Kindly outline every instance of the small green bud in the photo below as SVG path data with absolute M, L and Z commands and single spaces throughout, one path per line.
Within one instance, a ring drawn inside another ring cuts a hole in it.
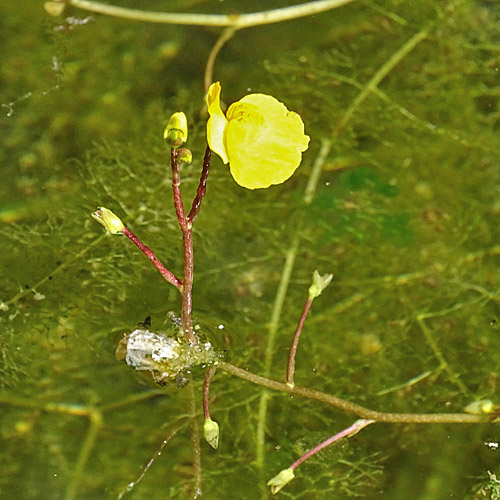
M 203 427 L 205 439 L 212 448 L 217 449 L 219 442 L 219 425 L 214 421 L 210 418 L 206 418 L 204 423 L 204 427 Z
M 164 138 L 171 147 L 177 148 L 187 141 L 188 134 L 187 121 L 186 115 L 182 112 L 176 112 L 170 118 L 164 131 Z
M 491 413 L 495 410 L 495 406 L 493 402 L 487 398 L 483 400 L 475 401 L 467 405 L 464 409 L 465 412 L 471 414 L 487 414 Z
M 292 468 L 286 468 L 288 469 L 283 469 L 280 473 L 268 481 L 267 484 L 271 488 L 271 492 L 273 495 L 277 493 L 287 484 L 295 477 L 294 473 Z
M 123 231 L 124 225 L 120 219 L 110 210 L 104 207 L 99 207 L 97 211 L 91 214 L 94 219 L 104 226 L 109 233 L 114 234 L 119 234 Z
M 321 276 L 316 269 L 313 274 L 313 279 L 312 284 L 309 289 L 309 299 L 313 299 L 319 296 L 322 292 L 329 284 L 333 278 L 333 274 L 328 274 Z
M 178 160 L 187 164 L 190 164 L 192 161 L 192 153 L 189 149 L 185 148 L 179 148 L 177 151 L 177 156 Z

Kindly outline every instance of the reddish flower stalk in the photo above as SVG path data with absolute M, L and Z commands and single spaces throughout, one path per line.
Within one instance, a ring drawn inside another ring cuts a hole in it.
M 198 340 L 193 331 L 191 314 L 192 310 L 192 296 L 193 274 L 194 263 L 193 256 L 192 223 L 187 219 L 185 214 L 180 187 L 180 166 L 177 157 L 177 150 L 172 147 L 171 152 L 172 184 L 174 204 L 178 220 L 183 236 L 184 260 L 184 274 L 181 288 L 182 300 L 182 326 L 185 339 L 191 344 L 197 346 Z
M 142 251 L 158 270 L 162 275 L 164 279 L 176 287 L 180 291 L 182 287 L 182 284 L 180 280 L 164 266 L 151 249 L 142 243 L 137 236 L 124 226 L 121 231 L 125 235 Z
M 216 370 L 216 366 L 211 366 L 206 370 L 203 388 L 203 403 L 204 419 L 210 419 L 209 402 L 209 388 L 211 380 Z
M 209 171 L 211 156 L 211 149 L 207 146 L 204 157 L 202 171 L 199 184 L 197 189 L 197 193 L 192 205 L 190 212 L 188 216 L 188 221 L 192 224 L 197 216 L 199 212 L 202 200 L 206 192 L 206 187 L 207 179 Z
M 289 467 L 281 471 L 267 482 L 267 485 L 271 487 L 271 492 L 273 495 L 279 492 L 285 486 L 295 478 L 294 470 L 302 463 L 322 449 L 346 437 L 351 437 L 365 427 L 376 421 L 369 419 L 359 419 L 354 424 L 324 441 L 306 453 L 297 460 Z
M 294 387 L 294 382 L 295 360 L 298 344 L 303 326 L 311 306 L 314 299 L 319 296 L 332 280 L 333 275 L 331 274 L 320 275 L 316 269 L 313 274 L 312 283 L 308 291 L 308 297 L 298 324 L 290 350 L 286 376 L 286 381 L 288 386 L 293 389 Z
M 294 387 L 295 358 L 302 329 L 313 301 L 315 297 L 309 297 L 305 305 L 295 332 L 294 338 L 290 349 L 288 362 L 286 376 L 286 382 L 290 387 Z
M 366 419 L 360 419 L 355 422 L 351 426 L 332 436 L 326 440 L 316 446 L 307 452 L 301 457 L 293 463 L 289 468 L 293 470 L 309 458 L 324 448 L 343 438 L 352 436 L 370 424 L 374 423 L 374 420 Z

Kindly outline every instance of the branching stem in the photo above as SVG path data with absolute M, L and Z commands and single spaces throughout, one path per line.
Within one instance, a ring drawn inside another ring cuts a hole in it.
M 143 252 L 162 275 L 164 279 L 176 287 L 180 291 L 182 287 L 181 281 L 172 273 L 165 267 L 150 248 L 143 244 L 141 240 L 133 233 L 129 229 L 124 226 L 121 232 L 126 236 Z
M 183 421 L 181 424 L 179 424 L 165 436 L 158 448 L 157 448 L 148 461 L 142 468 L 136 479 L 128 483 L 126 487 L 118 494 L 117 500 L 120 500 L 138 484 L 144 478 L 147 473 L 149 469 L 153 464 L 157 457 L 161 456 L 164 448 L 185 424 Z

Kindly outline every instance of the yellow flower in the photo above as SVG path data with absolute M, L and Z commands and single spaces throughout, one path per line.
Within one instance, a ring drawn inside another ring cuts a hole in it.
M 217 82 L 210 86 L 207 96 L 208 111 L 210 116 L 207 126 L 207 138 L 210 149 L 219 155 L 225 164 L 229 163 L 231 174 L 238 184 L 249 189 L 266 188 L 273 184 L 283 183 L 294 173 L 301 161 L 301 153 L 307 149 L 310 138 L 304 134 L 304 125 L 300 116 L 290 111 L 274 97 L 262 94 L 250 94 L 230 106 L 225 117 L 220 106 L 221 83 Z

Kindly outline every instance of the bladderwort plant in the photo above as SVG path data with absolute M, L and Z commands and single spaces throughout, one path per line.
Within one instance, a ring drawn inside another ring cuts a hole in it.
M 169 284 L 177 289 L 181 298 L 181 314 L 174 335 L 150 331 L 149 323 L 124 336 L 116 351 L 116 357 L 136 369 L 150 374 L 157 383 L 164 385 L 173 379 L 182 380 L 182 374 L 197 365 L 206 366 L 206 373 L 203 388 L 204 437 L 210 446 L 217 450 L 219 443 L 219 425 L 211 417 L 209 406 L 210 381 L 217 369 L 268 389 L 315 400 L 360 417 L 351 425 L 310 449 L 292 464 L 267 481 L 274 495 L 294 478 L 296 468 L 324 448 L 342 439 L 353 436 L 369 425 L 377 423 L 417 423 L 421 424 L 442 423 L 498 423 L 500 419 L 500 407 L 490 400 L 474 401 L 466 407 L 464 413 L 408 414 L 376 411 L 316 390 L 295 385 L 294 379 L 296 355 L 302 330 L 312 303 L 332 281 L 332 274 L 321 275 L 318 271 L 314 272 L 307 299 L 291 344 L 283 382 L 258 375 L 224 361 L 207 339 L 197 332 L 192 319 L 192 290 L 194 278 L 193 225 L 200 210 L 206 192 L 212 152 L 216 153 L 229 167 L 234 180 L 247 189 L 260 189 L 284 182 L 291 177 L 300 165 L 302 154 L 308 148 L 309 138 L 304 132 L 304 125 L 300 116 L 290 111 L 272 96 L 261 94 L 250 94 L 230 106 L 225 114 L 220 105 L 221 86 L 218 82 L 210 85 L 207 96 L 207 108 L 210 116 L 207 125 L 207 145 L 202 165 L 199 185 L 188 212 L 181 191 L 181 174 L 182 164 L 192 163 L 192 152 L 184 146 L 188 138 L 187 116 L 182 112 L 174 112 L 165 129 L 164 137 L 170 149 L 173 201 L 183 240 L 184 270 L 182 277 L 175 276 L 145 244 L 109 208 L 101 207 L 91 215 L 113 235 L 124 235 L 142 251 Z

